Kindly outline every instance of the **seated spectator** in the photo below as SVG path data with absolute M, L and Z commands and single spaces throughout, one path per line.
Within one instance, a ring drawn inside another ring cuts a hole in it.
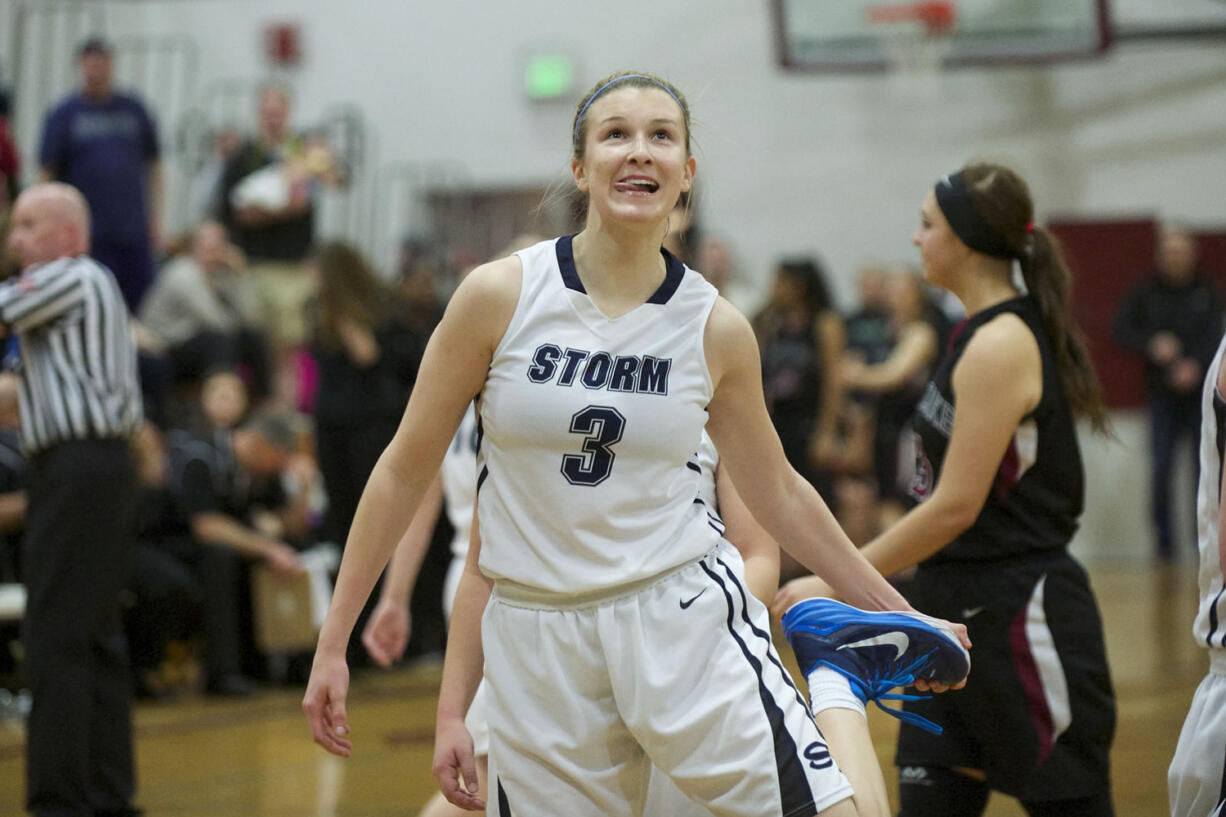
M 141 324 L 155 336 L 146 348 L 164 347 L 171 383 L 178 384 L 198 382 L 207 371 L 221 367 L 241 367 L 249 378 L 251 393 L 258 399 L 268 395 L 269 367 L 264 336 L 258 328 L 259 306 L 253 291 L 245 281 L 243 255 L 228 239 L 224 228 L 216 222 L 205 222 L 195 231 L 189 254 L 176 257 L 166 264 L 146 298 L 139 314 Z
M 220 430 L 207 438 L 179 436 L 171 442 L 170 455 L 172 487 L 196 549 L 191 558 L 203 587 L 204 668 L 208 693 L 239 696 L 252 690 L 250 675 L 259 673 L 259 660 L 252 643 L 248 562 L 262 560 L 278 573 L 293 574 L 303 569 L 293 539 L 303 540 L 309 531 L 309 490 L 299 490 L 292 498 L 287 496 L 281 479 L 289 475 L 302 488 L 315 485 L 318 479 L 313 462 L 297 452 L 297 439 L 293 423 L 284 415 L 264 412 L 256 414 L 230 433 Z
M 220 369 L 209 373 L 202 382 L 200 398 L 204 431 L 209 434 L 228 433 L 239 425 L 246 418 L 250 404 L 248 392 L 244 382 L 234 370 Z
M 203 597 L 201 586 L 188 565 L 194 550 L 189 531 L 181 515 L 177 511 L 168 481 L 165 440 L 153 423 L 146 422 L 133 439 L 133 450 L 140 482 L 137 519 L 137 538 L 132 573 L 124 619 L 133 675 L 134 691 L 137 698 L 152 699 L 168 697 L 172 690 L 157 675 L 171 641 L 186 641 L 197 633 Z
M 249 413 L 250 403 L 249 393 L 245 382 L 235 369 L 224 367 L 207 372 L 200 383 L 196 402 L 178 417 L 178 421 L 167 432 L 168 444 L 172 445 L 195 436 L 211 438 L 219 434 L 228 434 L 245 420 Z

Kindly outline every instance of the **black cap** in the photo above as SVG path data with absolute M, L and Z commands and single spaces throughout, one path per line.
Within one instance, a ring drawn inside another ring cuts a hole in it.
M 104 38 L 98 35 L 94 35 L 82 42 L 78 49 L 78 58 L 91 54 L 109 54 L 113 51 L 111 44 Z

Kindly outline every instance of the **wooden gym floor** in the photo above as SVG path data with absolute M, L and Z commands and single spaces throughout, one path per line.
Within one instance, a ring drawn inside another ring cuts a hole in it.
M 434 790 L 429 769 L 439 664 L 429 664 L 386 672 L 370 671 L 355 679 L 349 704 L 355 749 L 349 761 L 331 757 L 311 743 L 299 706 L 301 689 L 270 690 L 237 702 L 190 696 L 177 702 L 138 705 L 135 715 L 139 777 L 139 802 L 148 816 L 221 817 L 264 815 L 271 817 L 372 817 L 414 814 Z M 1191 695 L 1206 670 L 1207 658 L 1193 643 L 1189 630 L 1196 603 L 1195 578 L 1192 568 L 1163 569 L 1136 566 L 1090 569 L 1106 622 L 1109 655 L 1119 702 L 1119 725 L 1113 753 L 1113 772 L 1117 814 L 1121 817 L 1155 817 L 1167 813 L 1165 774 Z M 0 721 L 0 817 L 20 816 L 24 786 L 23 731 L 20 721 Z M 897 722 L 870 707 L 871 724 L 888 782 L 894 775 L 891 757 Z M 991 817 L 1023 815 L 1019 805 L 1008 798 L 994 796 L 986 813 Z

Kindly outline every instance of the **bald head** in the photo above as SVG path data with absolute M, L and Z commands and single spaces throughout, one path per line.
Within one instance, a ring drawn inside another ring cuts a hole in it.
M 1187 283 L 1195 277 L 1198 261 L 1196 239 L 1192 232 L 1185 228 L 1170 226 L 1164 228 L 1160 233 L 1158 246 L 1157 265 L 1160 274 L 1168 280 L 1177 284 Z
M 46 263 L 58 258 L 76 256 L 87 252 L 89 248 L 90 219 L 88 206 L 80 192 L 70 185 L 57 182 L 36 184 L 20 194 L 14 204 L 11 230 L 9 240 L 10 247 L 23 266 Z

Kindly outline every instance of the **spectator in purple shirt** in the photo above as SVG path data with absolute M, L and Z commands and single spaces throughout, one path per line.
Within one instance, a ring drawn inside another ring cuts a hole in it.
M 50 110 L 45 121 L 39 156 L 43 179 L 63 181 L 82 191 L 92 212 L 91 255 L 114 273 L 130 311 L 135 312 L 154 277 L 152 250 L 160 241 L 159 215 L 162 192 L 160 154 L 155 124 L 139 98 L 114 91 L 112 83 L 112 50 L 108 42 L 96 37 L 86 40 L 77 51 L 82 87 Z

